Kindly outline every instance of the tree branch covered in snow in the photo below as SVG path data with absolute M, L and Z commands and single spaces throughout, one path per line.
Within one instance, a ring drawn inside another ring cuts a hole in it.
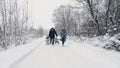
M 6 49 L 12 45 L 15 45 L 16 46 L 24 42 L 21 41 L 23 41 L 23 37 L 25 34 L 27 30 L 27 24 L 29 19 L 28 8 L 28 2 L 27 0 L 21 1 L 23 0 L 0 0 L 0 46 L 4 49 Z
M 68 32 L 69 35 L 71 32 L 72 36 L 74 33 L 79 33 L 76 35 L 81 35 L 81 34 L 85 36 L 101 36 L 106 34 L 109 33 L 109 35 L 113 36 L 115 34 L 120 33 L 120 27 L 119 29 L 120 23 L 119 25 L 120 21 L 119 22 L 120 18 L 120 1 L 118 0 L 98 0 L 100 1 L 96 0 L 75 0 L 75 1 L 77 4 L 73 6 L 61 6 L 57 9 L 55 10 L 54 15 L 55 24 L 57 29 L 64 28 L 66 28 Z M 71 18 L 72 18 L 73 15 L 74 16 L 72 20 L 68 19 Z M 77 7 L 79 8 L 76 8 Z

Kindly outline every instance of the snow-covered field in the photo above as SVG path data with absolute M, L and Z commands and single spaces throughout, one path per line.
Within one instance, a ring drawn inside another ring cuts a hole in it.
M 0 52 L 0 68 L 120 68 L 120 53 L 118 52 L 111 51 L 107 51 L 101 48 L 97 47 L 94 46 L 86 42 L 80 42 L 69 39 L 67 41 L 65 44 L 65 47 L 62 47 L 61 44 L 55 44 L 54 46 L 50 45 L 46 45 L 44 41 L 46 41 L 45 40 L 44 36 L 43 38 L 33 39 L 31 41 L 30 40 L 28 44 L 16 47 L 17 48 L 12 48 L 6 51 Z

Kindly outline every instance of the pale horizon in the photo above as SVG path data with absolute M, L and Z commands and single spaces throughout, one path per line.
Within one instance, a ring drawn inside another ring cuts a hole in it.
M 43 27 L 41 28 L 47 29 L 51 29 L 49 28 L 54 27 L 54 25 L 52 21 L 52 15 L 54 10 L 61 5 L 65 5 L 69 3 L 71 1 L 69 0 L 31 0 L 31 5 L 30 6 L 32 7 L 31 12 L 33 20 L 33 27 L 36 28 Z

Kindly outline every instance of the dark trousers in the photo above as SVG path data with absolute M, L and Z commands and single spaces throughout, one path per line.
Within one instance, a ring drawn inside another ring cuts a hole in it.
M 53 46 L 54 44 L 54 38 L 50 38 L 50 45 L 52 43 Z
M 65 40 L 64 36 L 61 40 L 62 42 L 62 46 L 64 46 Z

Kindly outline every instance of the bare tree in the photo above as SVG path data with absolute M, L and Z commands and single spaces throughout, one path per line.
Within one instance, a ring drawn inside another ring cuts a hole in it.
M 119 15 L 120 15 L 118 11 L 119 11 L 119 7 L 118 9 L 119 5 L 117 4 L 120 4 L 120 1 L 116 0 L 75 0 L 76 2 L 80 4 L 81 7 L 83 7 L 84 11 L 88 11 L 85 13 L 90 13 L 88 14 L 89 20 L 88 22 L 92 24 L 91 22 L 94 22 L 92 23 L 96 25 L 93 27 L 97 27 L 93 30 L 98 32 L 95 34 L 98 35 L 103 35 L 107 33 L 107 31 L 108 31 L 110 30 L 114 35 L 116 32 L 117 31 L 118 33 L 119 31 L 118 25 L 119 27 L 118 23 Z M 87 16 L 85 19 L 88 20 Z M 113 30 L 112 30 L 110 29 L 115 29 Z M 115 30 L 116 30 L 115 32 L 114 30 Z M 89 28 L 89 25 L 88 26 Z
M 66 29 L 68 34 L 71 35 L 75 35 L 77 31 L 78 27 L 78 25 L 76 21 L 77 21 L 77 17 L 79 13 L 78 12 L 78 11 L 71 6 L 61 6 L 57 9 L 56 9 L 53 16 L 54 16 L 54 19 L 52 20 L 54 20 L 57 31 L 60 32 L 60 30 L 64 28 L 65 29 Z
M 22 39 L 22 35 L 24 35 L 24 31 L 27 25 L 26 25 L 28 22 L 28 13 L 27 15 L 28 11 L 28 4 L 27 0 L 22 1 L 20 2 L 25 3 L 21 5 L 20 3 L 19 5 L 19 0 L 0 0 L 0 19 L 1 17 L 0 22 L 1 27 L 0 32 L 1 32 L 0 45 L 3 47 L 1 48 L 5 48 L 5 49 L 9 46 L 13 44 L 15 45 L 19 45 L 21 43 Z M 27 6 L 22 6 L 22 5 L 26 5 Z M 22 15 L 23 13 L 24 15 L 24 16 Z

